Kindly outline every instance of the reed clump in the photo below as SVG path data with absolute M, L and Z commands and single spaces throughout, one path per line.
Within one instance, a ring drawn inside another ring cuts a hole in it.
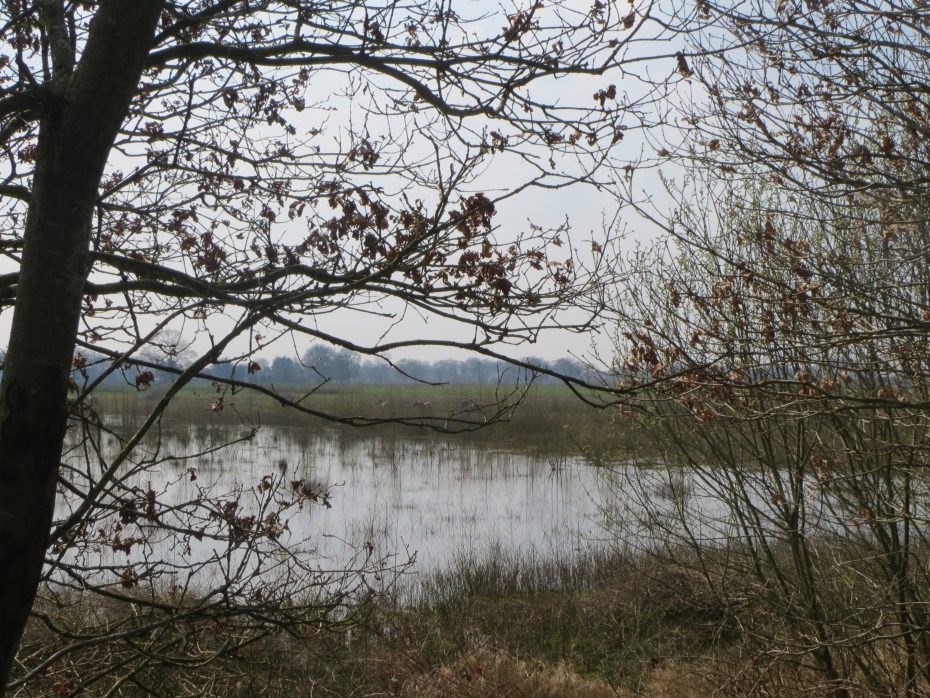
M 233 644 L 227 619 L 220 617 L 186 633 L 152 611 L 153 632 L 129 640 L 171 647 L 172 665 L 161 665 L 153 653 L 135 669 L 120 664 L 131 648 L 121 639 L 77 649 L 50 664 L 42 675 L 19 690 L 18 696 L 68 695 L 78 685 L 86 696 L 189 695 L 196 689 L 202 696 L 394 696 L 410 698 L 501 696 L 598 698 L 647 691 L 655 676 L 674 658 L 698 655 L 712 649 L 714 632 L 695 632 L 696 621 L 671 608 L 683 601 L 681 584 L 667 597 L 656 593 L 663 575 L 621 555 L 590 551 L 561 559 L 541 559 L 496 547 L 485 560 L 463 553 L 450 568 L 351 612 L 351 621 L 303 634 L 245 628 Z M 72 636 L 81 636 L 81 617 L 97 630 L 105 616 L 121 617 L 115 601 L 83 608 L 78 595 L 64 604 L 61 599 L 38 606 L 23 647 L 53 654 L 56 628 L 67 627 Z M 118 685 L 104 674 L 90 684 L 85 679 L 115 665 L 125 679 Z M 196 656 L 184 653 L 196 647 Z

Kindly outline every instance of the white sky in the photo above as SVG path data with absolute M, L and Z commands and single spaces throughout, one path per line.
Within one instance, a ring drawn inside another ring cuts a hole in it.
M 628 234 L 630 243 L 647 240 L 657 235 L 651 224 L 639 218 L 629 209 L 618 211 L 617 198 L 607 191 L 599 191 L 588 185 L 576 185 L 561 191 L 530 189 L 498 206 L 498 240 L 505 241 L 526 230 L 528 220 L 541 225 L 552 225 L 567 219 L 571 225 L 571 240 L 583 257 L 590 248 L 590 240 L 604 238 L 604 225 L 618 221 Z M 606 357 L 610 354 L 608 335 L 579 335 L 554 331 L 542 336 L 538 343 L 502 350 L 517 358 L 532 355 L 555 360 L 567 355 L 586 356 L 594 348 Z M 640 90 L 639 85 L 618 75 L 607 74 L 596 78 L 561 78 L 540 89 L 539 98 L 589 106 L 592 101 L 593 92 L 612 83 L 616 83 L 619 92 Z M 360 344 L 370 344 L 391 323 L 371 317 L 361 320 L 356 312 L 337 311 L 314 319 L 322 330 Z M 452 328 L 450 323 L 431 319 L 427 322 L 411 311 L 392 330 L 391 338 L 409 337 L 471 339 L 466 330 Z M 665 194 L 655 169 L 637 170 L 633 182 L 634 197 L 653 197 L 659 208 L 672 205 Z M 493 196 L 495 190 L 503 193 L 520 176 L 504 169 L 511 167 L 501 157 L 493 169 L 485 173 L 475 187 Z M 636 129 L 633 121 L 618 155 L 626 161 L 653 157 L 655 149 Z M 299 354 L 310 344 L 307 338 L 297 338 L 296 344 L 284 340 L 261 353 L 262 357 Z M 357 121 L 362 117 L 357 110 L 341 110 L 329 116 L 333 138 L 352 120 Z M 433 360 L 455 355 L 450 350 L 410 349 L 403 356 Z M 643 65 L 657 77 L 674 73 L 674 60 Z M 333 76 L 313 83 L 318 90 L 321 85 L 333 95 L 345 76 Z M 638 51 L 674 53 L 673 45 L 649 43 Z M 9 309 L 0 315 L 0 333 L 7 337 L 12 313 Z M 309 109 L 305 112 L 308 129 L 319 122 L 319 113 Z M 622 171 L 610 172 L 605 170 L 601 176 L 622 179 Z M 226 323 L 217 318 L 215 328 L 219 332 Z M 583 2 L 578 7 L 588 7 L 589 3 Z M 376 129 L 378 125 L 370 121 L 369 125 Z

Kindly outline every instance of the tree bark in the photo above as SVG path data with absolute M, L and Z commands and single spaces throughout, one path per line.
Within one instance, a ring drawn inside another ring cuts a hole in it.
M 103 0 L 92 23 L 83 54 L 75 69 L 55 75 L 42 113 L 32 196 L 29 205 L 12 327 L 0 393 L 0 634 L 0 697 L 4 694 L 16 651 L 39 584 L 55 502 L 55 488 L 67 418 L 67 391 L 84 287 L 89 268 L 90 229 L 100 181 L 110 150 L 138 86 L 164 0 Z

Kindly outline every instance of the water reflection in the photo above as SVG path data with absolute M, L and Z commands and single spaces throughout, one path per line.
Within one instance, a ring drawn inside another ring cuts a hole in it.
M 133 458 L 146 466 L 127 480 L 126 485 L 158 490 L 160 506 L 171 508 L 196 499 L 204 492 L 218 493 L 255 490 L 265 478 L 287 481 L 303 480 L 330 491 L 329 506 L 310 504 L 288 521 L 288 530 L 280 542 L 301 541 L 305 554 L 332 568 L 350 564 L 362 549 L 372 556 L 403 560 L 415 555 L 415 570 L 422 572 L 444 569 L 463 553 L 480 560 L 488 551 L 506 549 L 531 557 L 571 560 L 579 551 L 600 545 L 604 480 L 580 459 L 560 459 L 557 463 L 520 453 L 479 449 L 452 442 L 349 437 L 338 431 L 310 431 L 294 428 L 261 428 L 252 439 L 224 449 L 220 446 L 242 436 L 240 429 L 196 426 L 152 437 Z M 192 557 L 221 557 L 221 551 L 208 541 L 190 541 L 191 551 L 169 546 L 149 539 L 147 552 L 168 558 L 180 555 L 186 565 Z M 58 516 L 65 517 L 77 501 L 66 494 L 60 501 Z M 118 448 L 114 438 L 104 442 L 104 455 L 111 455 Z M 84 467 L 81 452 L 70 455 L 75 468 Z M 100 553 L 108 555 L 111 549 L 104 546 Z

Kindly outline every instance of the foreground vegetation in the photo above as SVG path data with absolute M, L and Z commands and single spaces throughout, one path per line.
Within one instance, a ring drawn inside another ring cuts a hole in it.
M 707 568 L 710 557 L 671 564 L 650 553 L 586 553 L 573 560 L 532 560 L 499 548 L 481 560 L 464 556 L 450 568 L 380 598 L 359 601 L 344 622 L 293 630 L 256 630 L 242 642 L 230 644 L 229 628 L 220 617 L 212 626 L 185 637 L 153 635 L 97 648 L 93 643 L 55 662 L 54 632 L 79 636 L 112 619 L 106 605 L 40 603 L 26 633 L 23 654 L 53 658 L 44 674 L 16 696 L 115 696 L 397 696 L 406 698 L 561 697 L 595 698 L 644 696 L 673 697 L 768 695 L 777 697 L 823 695 L 830 690 L 803 649 L 789 654 L 784 647 L 762 646 L 746 624 L 747 619 L 780 623 L 763 605 L 748 609 L 733 589 L 724 597 L 706 579 L 729 568 L 739 549 L 716 551 L 714 569 Z M 113 666 L 151 642 L 187 644 L 187 659 L 176 664 L 143 663 L 117 681 Z M 829 599 L 825 613 L 839 616 L 873 594 L 867 579 L 851 569 L 829 581 L 846 591 Z M 857 698 L 898 695 L 903 688 L 891 677 L 852 672 L 843 690 Z M 887 639 L 883 661 L 895 661 L 894 639 Z M 153 613 L 140 609 L 139 624 L 150 621 Z M 851 662 L 859 650 L 852 644 L 845 649 Z M 768 659 L 760 661 L 756 652 L 764 650 Z
M 499 550 L 480 563 L 463 557 L 454 567 L 417 583 L 415 592 L 400 593 L 358 607 L 351 623 L 298 637 L 284 632 L 258 633 L 232 651 L 222 652 L 223 622 L 218 620 L 213 631 L 177 640 L 198 645 L 202 658 L 219 653 L 208 665 L 193 660 L 174 666 L 145 665 L 116 684 L 111 669 L 114 659 L 103 652 L 131 653 L 117 644 L 104 649 L 90 646 L 50 665 L 41 679 L 30 684 L 27 695 L 142 695 L 141 684 L 156 695 L 262 696 L 578 696 L 582 698 L 622 695 L 703 695 L 700 682 L 685 671 L 698 658 L 726 646 L 721 612 L 709 606 L 697 584 L 668 570 L 653 569 L 642 559 L 591 553 L 573 561 L 533 561 Z M 47 626 L 80 634 L 107 620 L 107 607 L 63 606 L 39 605 L 24 642 L 24 654 L 53 654 Z
M 805 476 L 810 454 L 791 450 L 797 443 L 824 443 L 827 433 L 808 420 L 700 421 L 681 411 L 629 414 L 616 409 L 593 411 L 553 386 L 535 386 L 504 423 L 457 436 L 463 446 L 527 450 L 556 467 L 564 454 L 585 454 L 613 485 L 615 496 L 605 504 L 605 532 L 614 545 L 542 559 L 511 549 L 472 550 L 459 556 L 451 567 L 422 577 L 415 568 L 371 569 L 362 585 L 346 574 L 335 597 L 304 579 L 283 583 L 264 597 L 244 587 L 233 611 L 224 586 L 204 597 L 195 588 L 164 587 L 155 565 L 150 579 L 129 579 L 86 593 L 74 582 L 43 589 L 21 651 L 19 675 L 31 670 L 31 679 L 13 695 L 212 696 L 518 696 L 791 696 L 835 694 L 848 697 L 920 695 L 914 675 L 922 649 L 921 600 L 930 595 L 924 536 L 914 529 L 902 577 L 900 543 L 882 534 L 900 525 L 893 512 L 878 509 L 903 503 L 882 493 L 903 483 L 877 469 L 880 454 L 865 440 L 854 449 L 863 457 Z M 229 396 L 222 411 L 211 409 L 216 393 L 209 385 L 182 393 L 162 418 L 161 429 L 213 430 L 214 425 L 258 424 L 302 430 L 343 427 L 280 408 L 266 397 Z M 416 387 L 326 390 L 310 397 L 349 414 L 388 402 L 387 410 L 431 409 L 456 411 L 494 397 L 487 388 L 448 386 L 437 392 Z M 130 431 L 157 391 L 102 392 L 94 407 L 121 431 Z M 348 440 L 378 433 L 382 441 L 433 438 L 435 433 L 389 423 L 339 432 Z M 913 516 L 923 516 L 927 479 L 915 474 L 907 482 Z M 251 535 L 242 517 L 229 519 L 230 552 Z M 278 625 L 264 620 L 269 605 L 290 623 Z M 123 523 L 146 515 L 141 508 L 117 512 Z M 125 540 L 103 541 L 104 549 L 128 544 Z M 640 468 L 612 467 L 639 458 Z M 877 480 L 863 490 L 862 473 Z

